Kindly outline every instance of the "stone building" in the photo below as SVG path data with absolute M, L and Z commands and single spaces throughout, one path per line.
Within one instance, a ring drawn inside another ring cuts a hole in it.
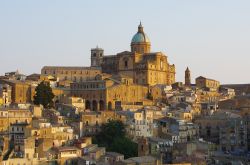
M 26 128 L 29 127 L 30 124 L 32 120 L 32 115 L 30 111 L 31 110 L 26 109 L 6 108 L 1 108 L 0 111 L 0 135 L 2 136 L 6 134 L 6 132 L 9 137 L 10 143 L 13 147 L 14 148 L 14 152 L 19 152 L 24 150 L 24 133 Z
M 5 105 L 16 104 L 20 104 L 33 103 L 33 98 L 36 92 L 35 90 L 39 82 L 20 80 L 13 80 L 5 79 L 1 79 L 0 82 L 0 88 L 2 88 L 2 90 L 0 90 L 0 98 L 1 96 L 4 98 L 2 104 Z M 62 95 L 67 93 L 64 88 L 54 87 L 52 85 L 52 91 L 55 96 L 54 100 L 59 100 Z
M 2 99 L 2 103 L 0 100 L 0 105 L 8 106 L 11 102 L 11 95 L 12 91 L 11 86 L 10 86 L 6 84 L 0 84 L 0 99 Z
M 104 50 L 98 47 L 91 49 L 91 67 L 68 67 L 46 66 L 41 69 L 41 79 L 47 80 L 49 76 L 60 82 L 71 81 L 70 88 L 70 95 L 72 96 L 81 97 L 86 100 L 85 104 L 87 109 L 97 110 L 112 109 L 118 108 L 119 109 L 124 109 L 138 105 L 152 105 L 152 101 L 147 98 L 149 91 L 148 87 L 158 84 L 170 85 L 175 82 L 175 66 L 169 64 L 167 56 L 161 52 L 151 52 L 151 42 L 144 31 L 141 22 L 138 28 L 138 32 L 133 37 L 131 41 L 131 51 L 124 51 L 115 55 L 104 55 Z
M 214 103 L 219 101 L 220 100 L 220 96 L 221 96 L 219 92 L 215 91 L 210 91 L 202 90 L 198 89 L 197 91 L 196 89 L 197 101 L 200 103 Z
M 119 112 L 120 111 L 103 111 L 95 112 L 91 111 L 87 111 L 85 112 L 81 112 L 80 114 L 79 133 L 80 137 L 85 136 L 96 135 L 101 129 L 101 127 L 102 125 L 107 123 L 112 120 L 118 120 L 124 122 L 122 123 L 126 123 L 127 119 L 126 117 L 121 115 Z
M 9 124 L 20 123 L 30 123 L 32 120 L 32 115 L 29 109 L 25 109 L 11 108 L 1 108 L 0 111 L 0 117 L 4 119 L 4 122 L 7 118 L 7 123 L 3 123 L 5 127 L 7 127 L 11 125 Z
M 13 80 L 2 79 L 1 81 L 0 79 L 0 84 L 5 85 L 5 86 L 8 85 L 11 89 L 11 97 L 10 99 L 12 103 L 18 103 L 16 104 L 25 103 L 31 102 L 31 88 L 30 84 L 26 83 L 25 81 Z
M 206 116 L 202 118 L 197 119 L 195 122 L 199 127 L 199 136 L 204 139 L 208 141 L 213 142 L 219 145 L 219 149 L 223 151 L 233 151 L 241 149 L 242 150 L 247 150 L 247 126 L 243 119 L 240 115 L 225 111 L 219 111 L 210 116 Z
M 71 67 L 53 66 L 44 66 L 41 71 L 41 80 L 46 80 L 48 76 L 52 76 L 55 79 L 59 81 L 64 81 L 66 80 L 74 82 L 80 82 L 88 80 L 92 80 L 96 75 L 101 73 L 101 69 L 94 67 Z
M 186 143 L 191 141 L 197 139 L 197 127 L 191 122 L 187 122 L 184 120 L 179 119 L 174 117 L 164 117 L 160 119 L 158 119 L 159 131 L 159 137 L 171 140 L 174 143 Z
M 130 125 L 131 129 L 130 130 L 131 137 L 137 138 L 140 137 L 153 137 L 157 136 L 158 131 L 157 129 L 157 125 L 154 121 L 158 119 L 163 117 L 162 111 L 154 108 L 143 108 L 145 109 L 141 109 L 134 112 L 133 124 Z
M 200 76 L 196 78 L 196 86 L 199 88 L 205 88 L 218 90 L 218 89 L 220 86 L 220 82 L 215 80 L 211 79 L 201 76 Z
M 8 111 L 6 110 L 2 110 L 1 108 L 0 113 L 0 132 L 1 134 L 5 132 L 8 132 L 8 124 L 5 123 L 8 123 Z
M 158 84 L 170 85 L 175 82 L 175 66 L 169 64 L 167 56 L 161 52 L 151 52 L 151 44 L 149 39 L 145 33 L 141 24 L 138 27 L 138 32 L 133 37 L 131 43 L 131 51 L 125 51 L 114 55 L 104 56 L 104 50 L 98 47 L 91 50 L 91 68 L 97 68 L 102 70 L 102 74 L 97 74 L 91 79 L 85 79 L 81 82 L 77 81 L 71 84 L 70 88 L 71 90 L 71 96 L 81 97 L 87 100 L 85 104 L 87 109 L 97 110 L 114 109 L 124 109 L 133 107 L 135 105 L 151 105 L 154 103 L 148 97 L 150 92 L 148 87 Z
M 226 121 L 224 124 L 224 128 L 223 126 L 220 130 L 219 139 L 220 137 L 220 150 L 225 151 L 230 151 L 232 152 L 241 150 L 246 151 L 248 150 L 247 145 L 247 126 L 241 118 L 237 118 L 239 119 L 235 119 L 232 121 Z
M 147 138 L 143 137 L 138 139 L 138 156 L 145 156 L 149 155 L 157 157 L 161 157 L 161 158 L 163 164 L 170 163 L 172 162 L 172 158 L 173 142 L 167 139 L 163 139 L 158 137 L 149 137 Z
M 82 153 L 81 150 L 76 147 L 68 146 L 62 146 L 60 147 L 52 148 L 50 152 L 49 153 L 50 157 L 54 158 L 57 162 L 57 164 L 62 165 L 73 164 L 77 164 L 77 162 L 76 158 L 80 157 Z
M 14 143 L 14 151 L 16 152 L 20 152 L 24 150 L 24 139 L 25 139 L 24 135 L 25 129 L 30 125 L 27 123 L 11 123 L 9 127 L 10 127 L 9 132 L 10 139 L 12 143 L 13 145 Z
M 116 152 L 106 152 L 105 157 L 104 155 L 105 159 L 104 157 L 105 163 L 109 163 L 109 165 L 116 165 L 117 163 L 117 162 L 125 160 L 124 159 L 124 155 Z
M 96 76 L 95 80 L 82 82 L 83 83 L 71 83 L 71 95 L 77 97 L 81 97 L 85 99 L 85 103 L 86 109 L 97 110 L 105 110 L 120 109 L 124 109 L 129 106 L 138 105 L 142 105 L 151 104 L 150 100 L 147 99 L 148 87 L 136 84 L 134 84 L 132 78 L 122 75 L 112 75 L 102 74 Z
M 161 52 L 151 52 L 151 44 L 149 39 L 145 33 L 141 24 L 138 27 L 138 31 L 133 37 L 131 43 L 131 51 L 126 51 L 119 53 L 115 55 L 105 56 L 103 54 L 103 49 L 97 48 L 91 50 L 91 67 L 102 67 L 102 72 L 112 74 L 122 74 L 128 76 L 132 78 L 134 83 L 144 85 L 166 84 L 169 85 L 175 82 L 175 66 L 169 64 L 168 60 L 166 55 Z
M 73 139 L 74 137 L 73 131 L 71 127 L 63 125 L 53 125 L 49 122 L 41 118 L 39 119 L 34 119 L 32 122 L 32 127 L 26 130 L 25 135 L 27 137 L 31 137 L 29 136 L 35 137 L 38 139 L 53 139 L 50 141 L 52 141 L 54 146 L 59 146 L 64 144 L 69 140 Z

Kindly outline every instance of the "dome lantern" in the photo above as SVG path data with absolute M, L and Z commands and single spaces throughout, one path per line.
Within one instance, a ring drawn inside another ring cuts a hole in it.
M 138 27 L 138 31 L 133 37 L 131 41 L 131 51 L 133 52 L 142 53 L 140 54 L 149 53 L 150 51 L 150 46 L 151 46 L 149 38 L 148 38 L 143 29 L 143 27 L 141 23 L 141 21 Z

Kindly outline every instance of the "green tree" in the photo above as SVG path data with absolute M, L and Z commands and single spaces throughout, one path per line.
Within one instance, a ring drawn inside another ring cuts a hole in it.
M 44 108 L 49 108 L 53 107 L 53 101 L 54 95 L 50 86 L 49 83 L 47 83 L 43 81 L 40 83 L 39 83 L 35 90 L 36 92 L 35 96 L 34 97 L 34 104 L 38 105 L 42 104 Z
M 153 100 L 153 98 L 152 93 L 147 93 L 147 99 L 152 100 Z
M 93 138 L 94 143 L 97 143 L 99 146 L 106 147 L 106 150 L 109 151 L 117 152 L 123 154 L 124 154 L 125 158 L 133 157 L 137 156 L 137 144 L 130 139 L 126 137 L 125 127 L 123 123 L 120 121 L 116 120 L 112 120 L 107 123 L 102 125 L 101 127 L 101 131 L 98 135 Z
M 109 147 L 110 151 L 113 151 L 124 154 L 125 158 L 136 157 L 138 154 L 138 145 L 130 139 L 126 137 L 121 137 L 123 138 L 115 138 L 114 142 L 112 143 L 111 144 L 110 149 Z

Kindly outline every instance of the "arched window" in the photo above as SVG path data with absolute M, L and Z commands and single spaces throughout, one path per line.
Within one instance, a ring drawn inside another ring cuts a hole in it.
M 112 103 L 110 102 L 108 102 L 108 110 L 112 110 Z
M 89 100 L 86 100 L 85 105 L 86 109 L 90 109 L 91 108 L 91 104 Z
M 124 68 L 128 68 L 128 62 L 129 60 L 126 56 L 124 59 L 123 57 L 124 67 Z
M 93 111 L 97 111 L 98 109 L 97 105 L 98 107 L 98 105 L 96 100 L 93 100 L 92 103 L 92 109 Z
M 160 60 L 160 68 L 163 69 L 163 62 L 164 61 Z
M 126 69 L 128 66 L 128 61 L 126 61 L 128 60 L 124 61 L 124 65 Z
M 106 110 L 105 109 L 105 102 L 102 100 L 100 100 L 99 103 L 99 107 L 100 111 Z

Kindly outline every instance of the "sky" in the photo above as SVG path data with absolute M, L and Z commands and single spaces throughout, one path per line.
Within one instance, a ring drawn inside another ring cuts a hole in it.
M 187 66 L 190 68 L 193 84 L 197 76 L 203 76 L 218 80 L 223 84 L 240 83 L 250 83 L 250 0 L 244 0 L 130 0 L 123 1 L 119 0 L 45 0 L 40 1 L 28 0 L 0 0 L 0 75 L 6 72 L 19 70 L 23 74 L 40 73 L 42 66 L 90 66 L 90 49 L 97 46 L 103 48 L 105 55 L 113 55 L 126 50 L 130 50 L 130 43 L 133 36 L 137 31 L 137 26 L 141 20 L 145 31 L 151 41 L 151 50 L 154 52 L 162 52 L 166 54 L 170 63 L 176 65 L 176 81 L 184 81 L 184 72 Z

